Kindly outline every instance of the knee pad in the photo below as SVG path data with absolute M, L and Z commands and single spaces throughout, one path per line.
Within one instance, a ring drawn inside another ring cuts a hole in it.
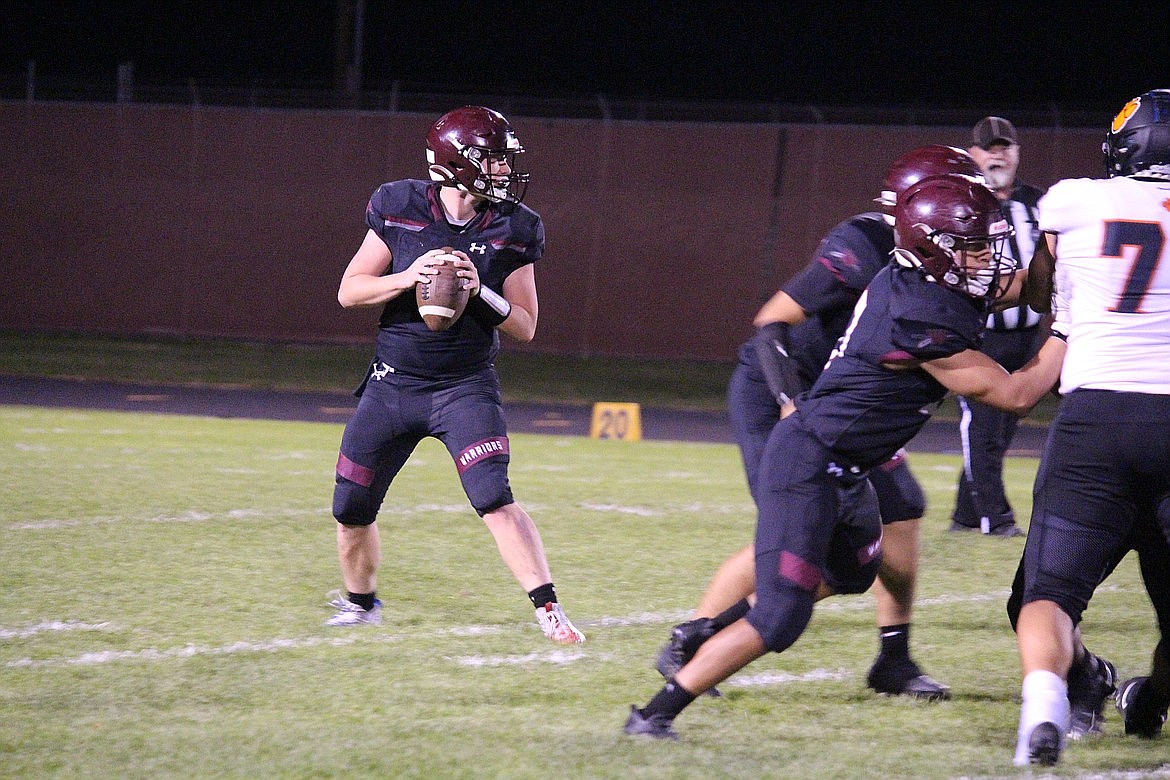
M 761 636 L 768 649 L 773 652 L 782 652 L 792 645 L 801 635 L 811 619 L 815 598 L 814 594 L 794 586 L 785 586 L 765 597 L 764 594 L 757 593 L 757 602 L 747 614 L 746 619 Z
M 468 467 L 459 469 L 461 483 L 469 501 L 479 516 L 514 502 L 508 478 L 508 469 L 509 459 L 505 449 L 504 454 L 499 454 L 474 461 Z M 461 463 L 462 453 L 456 460 L 457 468 Z
M 882 551 L 882 524 L 874 489 L 871 483 L 864 481 L 839 491 L 840 500 L 839 521 L 831 536 L 823 576 L 825 581 L 836 594 L 854 594 L 866 592 L 872 585 L 880 570 Z
M 1125 532 L 1112 538 L 1086 535 L 1084 525 L 1045 511 L 1041 509 L 1034 512 L 1022 559 L 1022 595 L 1018 600 L 1020 608 L 1034 601 L 1053 601 L 1072 619 L 1074 625 L 1079 624 L 1104 571 L 1121 557 L 1114 552 L 1115 546 L 1123 555 L 1126 545 L 1117 542 Z
M 495 492 L 493 496 L 486 500 L 480 500 L 468 494 L 473 507 L 479 516 L 482 517 L 488 513 L 514 502 L 513 496 L 509 486 L 505 484 L 503 490 Z
M 1018 622 L 1019 614 L 1023 604 L 1024 586 L 1025 579 L 1023 558 L 1021 558 L 1014 576 L 1010 594 L 1006 605 L 1006 609 L 1011 627 L 1014 633 L 1016 631 Z
M 889 523 L 920 518 L 924 516 L 926 509 L 926 498 L 920 485 L 909 468 L 904 451 L 900 450 L 895 456 L 888 461 L 870 470 L 869 477 L 877 495 L 883 523 Z
M 339 475 L 337 475 L 333 499 L 333 514 L 337 522 L 345 525 L 360 526 L 368 526 L 375 521 L 380 502 L 374 496 L 369 487 L 363 486 Z
M 856 562 L 846 567 L 829 567 L 826 573 L 825 581 L 831 588 L 834 594 L 840 595 L 865 593 L 870 589 L 876 579 L 879 572 L 881 561 L 880 551 L 878 551 L 864 563 Z M 849 552 L 856 556 L 860 552 L 851 548 Z

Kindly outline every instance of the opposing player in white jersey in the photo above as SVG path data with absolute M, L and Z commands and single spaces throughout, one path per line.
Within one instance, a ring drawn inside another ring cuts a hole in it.
M 1014 763 L 1053 765 L 1059 760 L 1070 715 L 1065 677 L 1073 658 L 1074 633 L 1098 583 L 1130 548 L 1138 552 L 1143 579 L 1157 616 L 1161 639 L 1154 653 L 1152 674 L 1124 682 L 1117 695 L 1126 733 L 1152 738 L 1160 733 L 1170 701 L 1170 461 L 1170 90 L 1154 90 L 1133 99 L 1116 115 L 1103 147 L 1109 179 L 1069 179 L 1055 184 L 1040 202 L 1040 226 L 1055 262 L 1067 310 L 1058 312 L 1054 330 L 1067 335 L 1068 346 L 1059 387 L 1063 396 L 1036 478 L 1031 524 L 1022 562 L 1024 584 L 1017 634 L 1023 676 L 1023 696 Z

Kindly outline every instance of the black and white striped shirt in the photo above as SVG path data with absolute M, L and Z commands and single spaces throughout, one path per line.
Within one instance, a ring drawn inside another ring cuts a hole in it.
M 1038 202 L 1044 191 L 1030 185 L 1016 182 L 1009 199 L 1001 202 L 1001 210 L 1004 216 L 1014 228 L 1014 234 L 1009 239 L 1006 249 L 1015 258 L 1020 269 L 1027 268 L 1040 235 L 1038 213 Z M 990 314 L 987 321 L 987 329 L 1002 331 L 1035 327 L 1040 323 L 1041 315 L 1024 304 Z

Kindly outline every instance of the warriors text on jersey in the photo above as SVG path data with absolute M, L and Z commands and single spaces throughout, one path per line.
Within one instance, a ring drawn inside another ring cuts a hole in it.
M 796 406 L 806 427 L 845 463 L 866 470 L 886 460 L 913 438 L 929 418 L 934 406 L 946 396 L 947 390 L 917 364 L 979 347 L 987 313 L 986 303 L 926 280 L 918 270 L 889 265 L 876 275 L 855 307 L 853 318 L 820 377 L 809 392 L 796 398 Z
M 476 266 L 482 285 L 500 292 L 508 275 L 518 268 L 536 261 L 543 255 L 545 241 L 544 226 L 539 216 L 525 205 L 488 204 L 465 226 L 450 224 L 444 216 L 436 184 L 419 180 L 403 180 L 381 185 L 371 196 L 366 213 L 366 223 L 386 244 L 392 254 L 392 266 L 386 273 L 400 273 L 427 251 L 448 246 L 466 253 Z M 402 294 L 388 301 L 381 315 L 376 360 L 389 366 L 397 373 L 428 379 L 452 379 L 476 373 L 492 364 L 498 349 L 498 334 L 489 321 L 480 319 L 475 298 L 463 316 L 446 331 L 430 332 L 419 315 L 413 294 Z
M 1062 369 L 1061 394 L 1084 388 L 1170 395 L 1170 182 L 1140 181 L 1125 176 L 1105 180 L 1073 179 L 1057 182 L 1040 202 L 1040 230 L 1057 234 L 1058 281 L 1073 287 L 1062 292 L 1061 298 L 1070 300 L 1068 349 Z

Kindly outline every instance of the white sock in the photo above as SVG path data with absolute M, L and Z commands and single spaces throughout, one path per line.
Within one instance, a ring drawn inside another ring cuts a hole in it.
M 1029 673 L 1024 679 L 1022 687 L 1022 703 L 1014 765 L 1023 766 L 1029 764 L 1029 739 L 1035 727 L 1041 723 L 1048 722 L 1055 724 L 1062 739 L 1062 743 L 1069 724 L 1070 712 L 1066 682 L 1050 671 L 1040 670 Z

